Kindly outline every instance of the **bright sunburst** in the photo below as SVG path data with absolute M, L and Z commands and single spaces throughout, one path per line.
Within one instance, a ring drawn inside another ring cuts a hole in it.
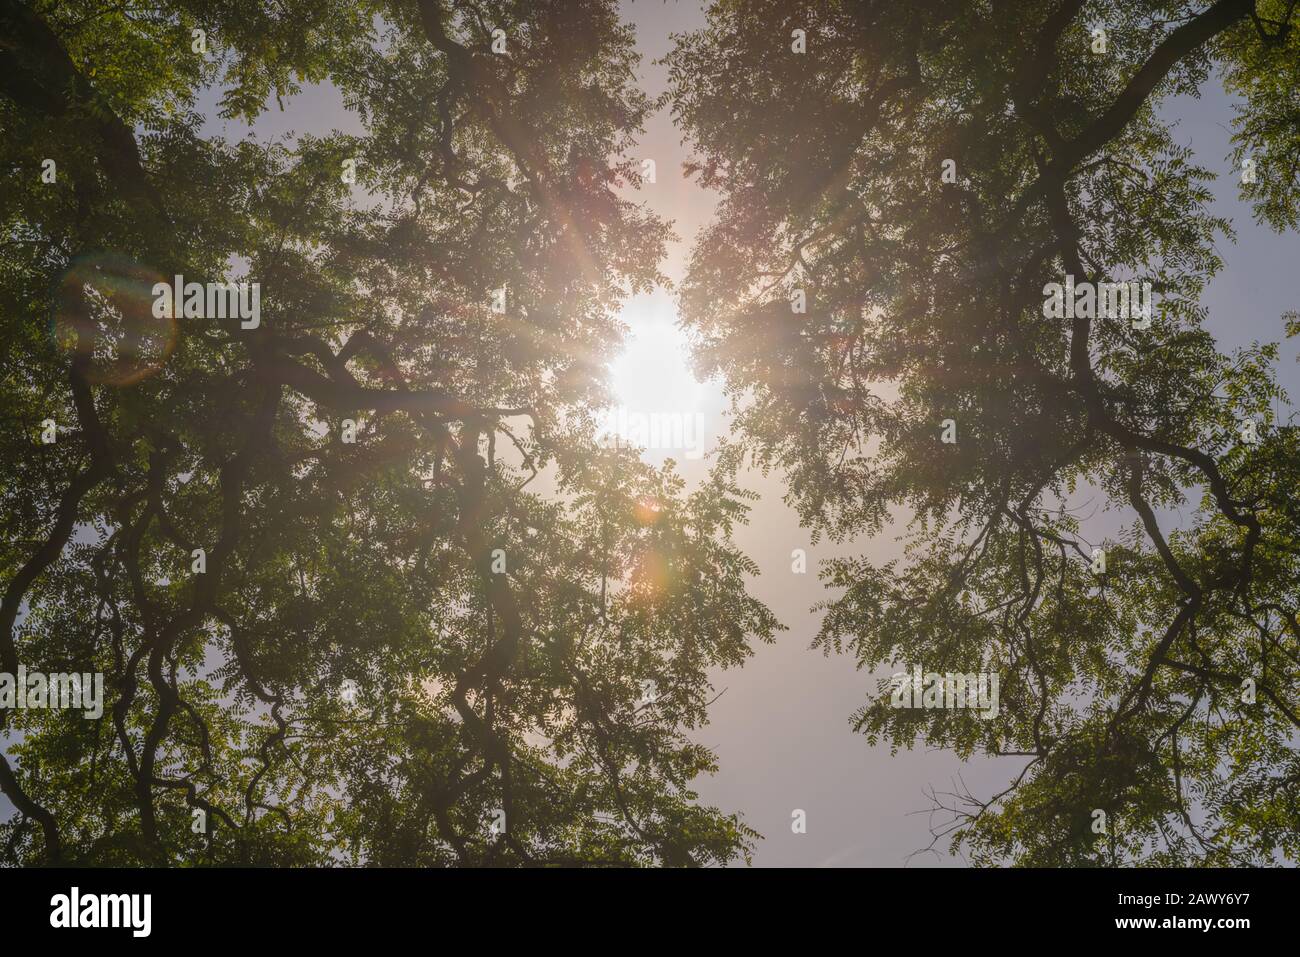
M 642 449 L 645 460 L 658 464 L 669 458 L 680 462 L 701 460 L 718 436 L 723 398 L 718 384 L 698 381 L 690 369 L 690 348 L 685 334 L 677 328 L 675 310 L 667 291 L 660 290 L 631 300 L 622 314 L 631 330 L 624 351 L 609 365 L 615 405 L 607 411 L 602 431 L 603 437 Z
M 698 412 L 706 401 L 706 386 L 696 380 L 690 369 L 689 348 L 685 335 L 675 324 L 675 310 L 666 292 L 657 290 L 653 293 L 633 298 L 624 309 L 623 318 L 631 330 L 624 351 L 610 363 L 611 381 L 617 402 L 629 410 L 643 413 Z

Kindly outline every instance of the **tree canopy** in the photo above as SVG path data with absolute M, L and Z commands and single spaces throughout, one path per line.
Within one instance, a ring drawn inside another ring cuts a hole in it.
M 922 663 L 927 671 L 1000 675 L 1001 710 L 988 721 L 959 710 L 893 708 L 888 677 L 855 719 L 869 739 L 1018 758 L 1019 770 L 1001 793 L 936 795 L 936 839 L 950 838 L 979 864 L 1260 864 L 1300 857 L 1300 627 L 1299 438 L 1291 421 L 1276 421 L 1275 343 L 1224 352 L 1206 330 L 1200 294 L 1219 269 L 1232 226 L 1210 210 L 1212 180 L 1227 177 L 1269 227 L 1295 230 L 1300 209 L 1300 11 L 1292 0 L 1223 0 L 1202 4 L 1067 0 L 985 3 L 724 1 L 668 55 L 674 113 L 699 157 L 692 172 L 719 194 L 718 216 L 698 241 L 680 300 L 706 370 L 723 374 L 735 400 L 742 447 L 766 467 L 780 467 L 807 526 L 858 543 L 908 517 L 906 557 L 881 564 L 862 558 L 830 561 L 821 648 L 852 653 L 866 669 Z M 1217 82 L 1235 97 L 1232 156 L 1196 156 L 1174 137 L 1159 105 Z M 1044 294 L 1067 278 L 1078 284 L 1149 281 L 1157 302 L 1149 323 L 1102 316 L 1047 317 Z M 1112 511 L 1123 532 L 1100 542 L 1088 520 L 1099 507 Z
M 738 666 L 781 627 L 750 587 L 757 567 L 732 541 L 751 504 L 743 468 L 779 469 L 805 527 L 860 549 L 901 524 L 903 557 L 829 560 L 818 646 L 883 675 L 852 725 L 871 741 L 1006 758 L 1016 768 L 1001 792 L 934 794 L 934 838 L 985 865 L 1261 864 L 1300 859 L 1300 437 L 1276 378 L 1277 342 L 1223 349 L 1203 300 L 1234 228 L 1213 206 L 1216 179 L 1231 185 L 1267 229 L 1300 229 L 1300 4 L 1293 0 L 939 2 L 714 0 L 704 29 L 677 36 L 662 103 L 637 88 L 634 38 L 613 0 L 180 0 L 107 6 L 87 0 L 0 0 L 0 324 L 0 523 L 0 673 L 103 675 L 105 713 L 0 706 L 0 789 L 14 809 L 0 827 L 0 863 L 96 865 L 706 865 L 749 859 L 758 832 L 692 790 L 717 761 L 692 733 L 707 721 L 715 669 Z M 657 107 L 668 107 L 697 157 L 687 169 L 720 200 L 677 293 L 701 370 L 727 383 L 736 425 L 700 486 L 598 441 L 608 363 L 624 341 L 619 304 L 658 285 L 671 226 L 629 197 L 642 173 L 629 151 Z M 896 707 L 897 674 L 911 670 L 999 677 L 996 711 Z M 1180 144 L 1164 106 L 1213 84 L 1233 98 L 1231 154 L 1205 157 Z M 255 136 L 256 120 L 313 85 L 336 90 L 359 129 Z M 1280 335 L 1300 332 L 1296 311 L 1276 318 Z
M 602 370 L 624 336 L 615 308 L 628 293 L 654 285 L 669 227 L 619 192 L 640 174 L 625 152 L 653 104 L 635 87 L 633 38 L 608 0 L 452 0 L 100 3 L 83 0 L 0 0 L 0 141 L 7 186 L 0 196 L 3 383 L 0 671 L 103 673 L 107 709 L 99 722 L 62 710 L 5 710 L 0 787 L 16 809 L 0 830 L 4 862 L 94 864 L 708 864 L 748 855 L 755 833 L 736 816 L 699 803 L 690 785 L 715 759 L 687 735 L 707 718 L 709 668 L 738 665 L 779 626 L 745 588 L 754 567 L 729 540 L 747 508 L 731 455 L 693 492 L 671 468 L 651 469 L 630 452 L 595 447 L 595 410 L 607 399 Z M 218 118 L 240 124 L 318 82 L 336 87 L 365 132 L 234 139 L 213 132 Z M 156 283 L 258 283 L 261 315 L 219 318 L 157 308 Z

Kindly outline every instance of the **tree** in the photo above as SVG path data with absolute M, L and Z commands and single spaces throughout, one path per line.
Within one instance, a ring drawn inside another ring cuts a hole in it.
M 104 720 L 67 710 L 6 710 L 0 787 L 16 808 L 0 835 L 7 863 L 707 864 L 747 855 L 756 834 L 736 817 L 697 803 L 690 781 L 715 762 L 687 733 L 707 719 L 710 667 L 738 665 L 778 625 L 744 589 L 753 565 L 730 544 L 730 531 L 747 511 L 731 456 L 692 494 L 673 472 L 594 445 L 594 410 L 607 399 L 600 370 L 623 336 L 613 310 L 623 295 L 654 283 L 668 228 L 615 190 L 638 175 L 623 153 L 652 105 L 632 84 L 632 37 L 606 0 L 555 3 L 291 0 L 273 6 L 181 0 L 143 6 L 1 1 L 0 119 L 8 184 L 0 199 L 4 341 L 0 670 L 105 675 Z M 233 142 L 206 131 L 199 97 L 219 85 L 223 118 L 251 121 L 268 103 L 313 82 L 331 82 L 364 123 L 364 133 Z M 163 298 L 175 275 L 200 284 L 257 283 L 223 317 Z
M 1019 758 L 1013 781 L 999 795 L 935 795 L 937 832 L 984 864 L 1259 863 L 1300 856 L 1298 544 L 1300 445 L 1293 425 L 1273 421 L 1276 345 L 1263 344 L 1225 355 L 1206 331 L 1198 293 L 1222 265 L 1215 245 L 1232 233 L 1207 207 L 1215 175 L 1233 176 L 1260 219 L 1279 229 L 1296 228 L 1300 12 L 1291 0 L 1220 0 L 1191 9 L 1171 2 L 800 3 L 715 2 L 704 29 L 682 37 L 669 57 L 673 108 L 700 157 L 691 170 L 721 196 L 716 220 L 699 241 L 680 298 L 705 370 L 724 374 L 735 397 L 745 449 L 765 465 L 783 468 L 804 521 L 819 532 L 860 540 L 909 515 L 907 557 L 878 566 L 863 558 L 829 562 L 823 577 L 834 590 L 817 643 L 854 654 L 863 667 L 922 663 L 927 672 L 999 674 L 1001 713 L 984 721 L 963 710 L 894 708 L 890 677 L 854 720 L 870 739 Z M 1172 94 L 1197 92 L 1215 72 L 1238 98 L 1233 156 L 1207 167 L 1176 142 L 1155 107 Z M 1155 315 L 1051 317 L 1052 285 L 1148 281 L 1157 299 Z M 1127 529 L 1113 541 L 1089 541 L 1081 499 L 1121 513 Z M 1195 516 L 1180 525 L 1173 510 L 1187 504 Z

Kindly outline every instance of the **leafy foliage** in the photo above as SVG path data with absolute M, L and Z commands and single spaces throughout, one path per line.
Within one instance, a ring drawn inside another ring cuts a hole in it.
M 715 762 L 688 734 L 707 719 L 710 668 L 740 664 L 778 624 L 745 590 L 754 568 L 729 542 L 747 507 L 732 457 L 690 495 L 677 475 L 594 445 L 593 410 L 606 400 L 602 367 L 622 341 L 617 302 L 655 282 L 668 227 L 616 191 L 638 175 L 624 153 L 652 105 L 632 85 L 633 39 L 608 2 L 344 2 L 100 4 L 0 2 L 0 123 L 9 184 L 0 196 L 3 383 L 0 671 L 104 672 L 107 710 L 101 722 L 68 711 L 7 711 L 0 786 L 17 809 L 0 831 L 5 862 L 94 864 L 708 864 L 748 855 L 756 834 L 735 816 L 698 804 L 690 782 Z M 365 133 L 232 141 L 210 133 L 201 104 L 220 87 L 222 115 L 247 121 L 307 83 L 328 81 L 362 121 Z M 261 321 L 155 317 L 151 288 L 178 275 L 199 283 L 244 278 L 261 284 Z M 57 420 L 58 442 L 40 443 L 43 419 Z M 58 163 L 53 184 L 39 175 L 47 157 Z M 194 549 L 205 549 L 206 571 L 191 572 Z M 340 172 L 355 159 L 356 189 Z
M 1167 96 L 1197 92 L 1217 72 L 1238 97 L 1232 176 L 1251 158 L 1257 175 L 1240 186 L 1263 223 L 1294 229 L 1299 202 L 1296 154 L 1300 10 L 1287 0 L 1224 0 L 1195 7 L 1163 2 L 830 3 L 724 0 L 669 55 L 673 108 L 699 155 L 693 171 L 721 197 L 717 218 L 698 243 L 680 299 L 706 371 L 723 373 L 731 388 L 746 449 L 766 466 L 783 468 L 804 521 L 822 533 L 861 539 L 910 514 L 908 556 L 880 567 L 862 558 L 830 562 L 824 579 L 835 590 L 818 643 L 854 654 L 863 668 L 921 662 L 934 673 L 994 670 L 1001 676 L 1001 714 L 982 722 L 968 712 L 892 708 L 888 678 L 856 721 L 869 738 L 1019 758 L 1021 770 L 1002 794 L 936 796 L 937 840 L 949 836 L 982 864 L 1263 863 L 1300 856 L 1300 756 L 1295 748 L 1300 667 L 1297 430 L 1271 418 L 1279 401 L 1270 343 L 1225 355 L 1205 329 L 1200 291 L 1222 265 L 1215 247 L 1231 233 L 1209 208 L 1214 170 L 1177 143 L 1154 108 Z M 1151 281 L 1159 310 L 1147 330 L 1116 319 L 1044 319 L 1045 286 L 1070 274 L 1078 282 Z M 1118 511 L 1127 530 L 1116 541 L 1089 541 L 1080 500 Z M 1094 575 L 1092 546 L 1105 546 L 1106 573 Z M 956 444 L 940 442 L 946 419 L 958 428 Z M 806 30 L 807 53 L 791 49 L 795 29 Z M 1244 439 L 1243 421 L 1257 421 L 1260 442 Z M 1096 809 L 1111 822 L 1104 836 L 1093 831 Z M 790 306 L 802 290 L 808 312 Z

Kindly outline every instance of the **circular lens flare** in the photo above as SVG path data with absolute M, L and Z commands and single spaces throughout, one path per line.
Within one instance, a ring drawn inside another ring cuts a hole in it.
M 174 318 L 155 316 L 153 287 L 166 279 L 154 270 L 118 254 L 101 254 L 75 259 L 56 289 L 51 334 L 58 347 L 83 358 L 90 382 L 121 387 L 131 385 L 160 370 L 174 348 L 178 331 Z

